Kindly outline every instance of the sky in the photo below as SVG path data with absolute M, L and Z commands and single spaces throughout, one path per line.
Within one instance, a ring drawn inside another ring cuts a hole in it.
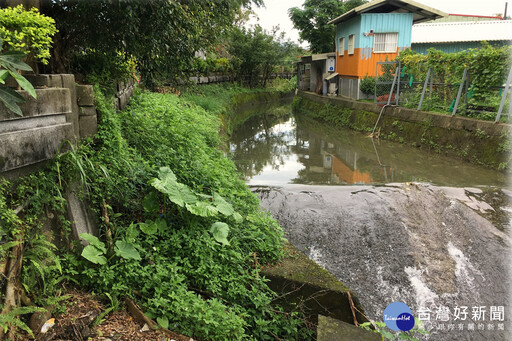
M 265 29 L 269 30 L 278 25 L 290 40 L 299 43 L 299 32 L 293 28 L 293 25 L 288 16 L 288 9 L 292 7 L 301 7 L 305 0 L 264 0 L 265 7 L 257 8 L 254 9 L 258 18 L 253 17 L 248 24 L 258 24 Z M 500 0 L 414 0 L 420 3 L 448 13 L 457 14 L 490 15 L 503 14 L 506 0 Z M 508 7 L 508 15 L 512 14 L 512 0 L 510 0 Z M 305 42 L 300 45 L 307 48 L 308 44 Z

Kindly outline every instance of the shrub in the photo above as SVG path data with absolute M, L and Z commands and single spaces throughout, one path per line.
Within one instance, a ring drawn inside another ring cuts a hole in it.
M 54 19 L 41 14 L 35 7 L 29 10 L 24 10 L 23 5 L 16 6 L 18 7 L 0 9 L 0 37 L 3 42 L 1 51 L 21 51 L 27 53 L 32 57 L 40 61 L 46 65 L 50 56 L 49 50 L 52 42 L 52 36 L 57 32 Z
M 374 95 L 375 91 L 376 79 L 374 76 L 365 76 L 361 81 L 360 85 L 360 89 L 364 94 L 369 95 Z
M 113 80 L 118 81 L 124 81 L 133 77 L 137 80 L 136 71 L 136 61 L 134 57 L 126 53 L 118 52 L 114 51 L 109 53 L 101 52 L 91 49 L 87 49 L 73 56 L 71 66 L 72 71 L 83 75 L 87 83 L 98 83 L 102 85 L 110 84 Z

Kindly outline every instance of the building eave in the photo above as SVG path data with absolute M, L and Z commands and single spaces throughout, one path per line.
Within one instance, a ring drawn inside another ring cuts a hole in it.
M 419 23 L 436 19 L 447 16 L 449 14 L 411 0 L 375 0 L 357 7 L 328 22 L 328 24 L 337 24 L 341 22 L 346 21 L 358 15 L 374 11 L 380 7 L 387 5 L 396 7 L 399 11 L 403 11 L 413 13 L 413 23 Z

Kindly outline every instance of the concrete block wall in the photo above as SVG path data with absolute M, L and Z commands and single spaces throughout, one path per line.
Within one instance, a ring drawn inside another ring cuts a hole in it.
M 22 118 L 10 111 L 0 102 L 0 176 L 16 177 L 25 173 L 37 165 L 55 156 L 63 142 L 67 140 L 73 143 L 78 139 L 94 135 L 97 130 L 97 115 L 94 105 L 93 88 L 89 85 L 76 85 L 74 75 L 70 74 L 58 74 L 54 75 L 27 75 L 26 78 L 35 86 L 37 98 L 33 98 L 24 91 L 18 91 L 27 101 L 19 105 L 23 113 Z M 17 85 L 10 83 L 11 87 Z
M 116 109 L 121 110 L 125 109 L 129 102 L 130 98 L 133 94 L 135 85 L 135 83 L 133 79 L 128 80 L 130 81 L 123 82 L 119 82 L 116 84 L 117 90 L 117 92 L 115 96 L 115 103 Z

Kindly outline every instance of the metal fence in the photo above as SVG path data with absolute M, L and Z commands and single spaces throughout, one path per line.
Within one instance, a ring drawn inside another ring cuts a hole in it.
M 509 74 L 506 83 L 502 86 L 487 89 L 484 93 L 476 93 L 471 83 L 471 76 L 467 69 L 463 69 L 462 74 L 456 81 L 448 82 L 441 76 L 436 74 L 435 70 L 430 67 L 424 75 L 411 75 L 399 62 L 394 61 L 377 63 L 377 75 L 375 83 L 375 101 L 380 105 L 387 104 L 454 115 L 458 115 L 502 122 L 509 122 L 512 112 L 512 106 L 510 105 L 512 76 L 512 68 Z

